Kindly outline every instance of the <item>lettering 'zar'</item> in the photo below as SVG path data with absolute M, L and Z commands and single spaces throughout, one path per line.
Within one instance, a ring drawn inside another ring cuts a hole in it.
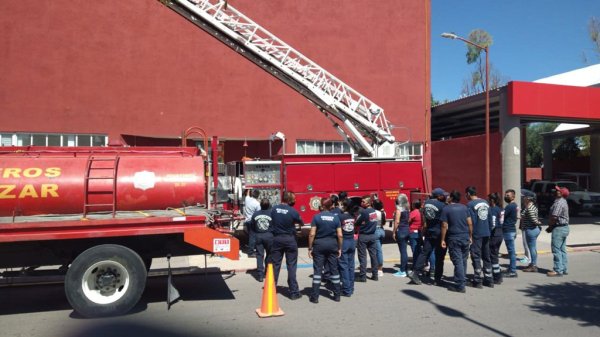
M 57 184 L 45 183 L 40 184 L 26 184 L 22 185 L 10 184 L 0 184 L 0 199 L 14 199 L 59 197 Z M 25 178 L 23 179 L 43 177 L 50 178 L 55 178 L 61 176 L 61 168 L 55 167 L 42 168 L 34 167 L 28 168 L 0 168 L 0 178 L 4 179 L 19 178 Z

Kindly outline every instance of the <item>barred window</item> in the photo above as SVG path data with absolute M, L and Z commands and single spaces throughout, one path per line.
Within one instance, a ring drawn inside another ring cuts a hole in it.
M 329 154 L 352 153 L 350 145 L 346 142 L 340 141 L 320 141 L 300 140 L 296 142 L 296 154 Z
M 108 138 L 106 135 L 90 134 L 77 134 L 35 133 L 0 133 L 0 146 L 28 146 L 32 145 L 37 146 L 62 146 L 66 147 L 83 146 L 106 146 L 108 143 Z

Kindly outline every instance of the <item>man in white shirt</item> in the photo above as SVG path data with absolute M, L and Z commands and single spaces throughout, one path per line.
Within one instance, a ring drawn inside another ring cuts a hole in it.
M 248 248 L 247 253 L 249 257 L 255 257 L 255 248 L 256 244 L 255 233 L 249 224 L 255 211 L 260 211 L 260 203 L 258 199 L 260 195 L 260 191 L 256 189 L 252 190 L 248 189 L 246 192 L 243 209 L 245 218 L 244 223 L 247 230 L 249 237 Z

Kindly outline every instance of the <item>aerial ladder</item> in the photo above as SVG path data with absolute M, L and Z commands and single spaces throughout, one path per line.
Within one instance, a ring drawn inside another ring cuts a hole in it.
M 304 96 L 318 108 L 333 124 L 337 131 L 352 147 L 359 156 L 375 158 L 394 158 L 397 143 L 391 132 L 391 125 L 385 117 L 384 110 L 379 106 L 253 21 L 224 0 L 159 0 L 164 4 L 219 40 L 232 49 L 289 86 Z

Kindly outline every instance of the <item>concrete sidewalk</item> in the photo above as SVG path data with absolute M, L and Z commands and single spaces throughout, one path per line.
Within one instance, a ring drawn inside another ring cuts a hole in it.
M 250 258 L 245 254 L 240 251 L 240 259 L 236 261 L 216 256 L 204 255 L 200 255 L 177 257 L 171 259 L 171 267 L 176 268 L 186 268 L 193 267 L 202 269 L 209 268 L 212 270 L 229 271 L 246 271 L 256 269 L 256 258 Z M 567 239 L 568 251 L 574 251 L 600 249 L 600 218 L 584 217 L 572 219 L 574 224 L 570 225 L 570 233 Z M 398 246 L 392 239 L 391 228 L 386 227 L 386 240 L 383 246 L 384 260 L 384 269 L 396 268 L 396 264 L 400 261 Z M 537 240 L 537 248 L 538 254 L 551 254 L 551 234 L 545 232 L 545 226 Z M 300 239 L 298 266 L 300 268 L 312 268 L 312 260 L 308 258 L 308 253 L 305 240 Z M 152 269 L 162 269 L 167 267 L 166 258 L 153 259 Z M 522 237 L 519 231 L 515 242 L 518 256 L 523 257 L 523 250 Z M 505 245 L 503 244 L 500 251 L 503 254 L 507 254 Z M 409 257 L 411 255 L 409 247 Z

